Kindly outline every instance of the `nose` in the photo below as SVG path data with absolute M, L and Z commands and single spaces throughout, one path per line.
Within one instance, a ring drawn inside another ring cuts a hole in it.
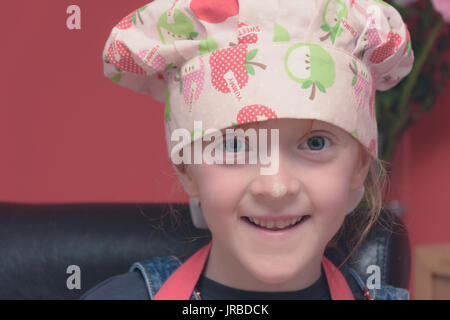
M 257 198 L 275 200 L 291 196 L 295 196 L 299 193 L 301 188 L 301 184 L 297 177 L 296 177 L 285 170 L 280 166 L 278 172 L 272 175 L 263 175 L 259 174 L 252 182 L 250 186 L 250 191 L 253 196 Z

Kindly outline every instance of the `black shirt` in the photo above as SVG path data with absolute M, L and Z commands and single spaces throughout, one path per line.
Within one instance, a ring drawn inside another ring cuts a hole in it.
M 242 290 L 230 287 L 217 282 L 202 275 L 200 276 L 196 287 L 200 292 L 201 298 L 204 300 L 330 300 L 331 298 L 325 274 L 323 268 L 322 269 L 321 276 L 315 283 L 303 289 L 295 291 L 273 292 L 263 292 Z
M 207 300 L 242 300 L 246 299 L 251 300 L 299 300 L 303 299 L 316 300 L 331 299 L 328 285 L 324 271 L 322 266 L 321 278 L 309 287 L 297 291 L 279 292 L 260 292 L 241 290 L 229 287 L 221 284 L 213 280 L 201 275 L 197 283 L 196 287 L 200 292 L 202 299 Z M 136 271 L 117 275 L 107 279 L 93 287 L 81 296 L 80 300 L 146 300 L 150 299 L 144 280 L 140 272 Z M 363 294 L 356 281 L 347 270 L 346 264 L 341 270 L 356 300 L 364 299 Z M 336 250 L 327 248 L 326 255 L 336 266 L 340 262 L 342 258 Z

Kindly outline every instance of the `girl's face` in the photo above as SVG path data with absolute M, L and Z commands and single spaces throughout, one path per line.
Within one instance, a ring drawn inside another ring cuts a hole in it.
M 328 243 L 340 228 L 346 215 L 350 192 L 361 187 L 367 174 L 370 161 L 360 162 L 358 142 L 344 130 L 322 121 L 314 120 L 310 135 L 304 136 L 311 126 L 311 120 L 288 119 L 275 119 L 248 125 L 242 128 L 267 128 L 267 137 L 271 136 L 270 129 L 279 129 L 279 171 L 272 175 L 260 175 L 261 164 L 203 164 L 187 165 L 185 173 L 180 174 L 181 181 L 190 197 L 200 196 L 204 217 L 212 234 L 212 247 L 204 273 L 208 277 L 216 281 L 235 288 L 256 291 L 292 291 L 306 287 L 318 280 L 323 253 Z M 310 216 L 287 233 L 277 232 L 269 234 L 262 229 L 252 225 L 243 217 L 264 218 L 270 216 L 277 218 L 283 215 L 293 217 Z M 237 139 L 236 149 L 232 136 L 228 141 L 224 140 L 224 153 L 244 153 L 256 146 L 249 146 L 244 137 Z M 270 156 L 271 142 L 269 137 L 267 149 Z M 203 142 L 203 146 L 215 142 Z

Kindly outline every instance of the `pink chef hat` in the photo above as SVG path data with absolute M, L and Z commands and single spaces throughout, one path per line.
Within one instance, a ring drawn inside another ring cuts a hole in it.
M 165 103 L 165 126 L 169 157 L 180 149 L 179 143 L 170 141 L 171 133 L 178 128 L 185 128 L 194 135 L 194 120 L 201 120 L 203 129 L 221 129 L 239 124 L 277 118 L 320 119 L 337 126 L 351 134 L 377 158 L 377 124 L 375 114 L 375 90 L 389 90 L 411 71 L 414 58 L 407 27 L 396 9 L 381 0 L 188 0 L 155 0 L 123 18 L 112 30 L 103 50 L 104 74 L 119 85 L 150 96 Z

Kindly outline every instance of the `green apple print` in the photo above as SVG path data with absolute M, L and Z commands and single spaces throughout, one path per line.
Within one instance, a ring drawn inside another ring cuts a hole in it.
M 354 137 L 358 139 L 358 134 L 356 129 L 350 132 Z
M 171 109 L 170 98 L 170 94 L 169 89 L 167 84 L 166 82 L 165 91 L 165 109 L 164 116 L 165 122 L 167 122 L 171 121 Z
M 210 36 L 206 39 L 199 42 L 199 54 L 202 55 L 206 54 L 207 53 L 215 51 L 219 49 L 217 44 L 214 38 Z
M 317 87 L 321 92 L 326 93 L 326 88 L 330 88 L 335 83 L 335 64 L 330 54 L 319 45 L 306 43 L 299 43 L 290 47 L 287 52 L 284 59 L 285 70 L 291 79 L 301 84 L 303 89 L 307 89 L 312 87 L 309 99 L 313 100 L 315 97 Z
M 289 42 L 290 40 L 290 35 L 286 29 L 280 25 L 275 23 L 274 30 L 273 42 Z
M 160 37 L 163 44 L 172 43 L 177 40 L 184 40 L 188 39 L 191 40 L 197 37 L 198 33 L 194 31 L 194 26 L 192 20 L 188 16 L 178 9 L 174 9 L 173 16 L 173 23 L 170 23 L 167 10 L 159 19 L 157 25 L 158 32 Z
M 341 19 L 348 19 L 348 8 L 342 0 L 328 0 L 324 9 L 322 17 L 323 23 L 321 27 L 322 32 L 323 31 L 327 33 L 319 39 L 322 41 L 326 41 L 329 37 L 334 45 L 334 43 L 336 38 L 343 32 L 343 28 L 341 26 Z

